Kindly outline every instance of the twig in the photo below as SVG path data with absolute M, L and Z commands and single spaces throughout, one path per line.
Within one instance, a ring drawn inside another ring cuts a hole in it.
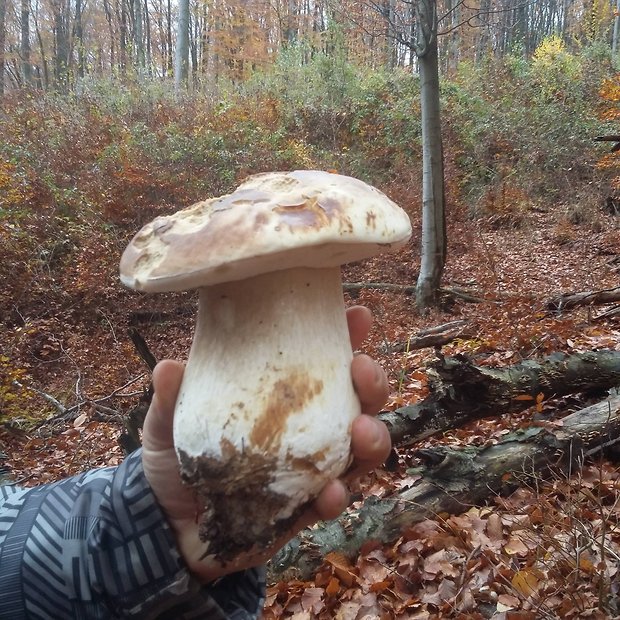
M 123 385 L 116 389 L 108 395 L 95 399 L 82 398 L 79 392 L 78 388 L 80 377 L 76 383 L 76 393 L 80 399 L 78 403 L 70 407 L 64 405 L 54 397 L 47 393 L 34 387 L 23 384 L 16 380 L 13 380 L 13 385 L 21 389 L 27 389 L 37 394 L 57 410 L 58 414 L 51 417 L 42 422 L 40 426 L 56 421 L 60 419 L 68 420 L 85 405 L 91 404 L 101 413 L 117 417 L 121 414 L 116 410 L 105 406 L 101 404 L 114 398 L 131 398 L 142 395 L 142 391 L 125 394 L 120 393 L 122 390 L 142 379 L 147 373 L 143 373 L 138 376 L 128 381 Z
M 115 343 L 119 343 L 118 342 L 114 328 L 109 319 L 104 312 L 100 309 L 99 310 L 98 308 L 97 313 L 101 315 L 107 323 L 109 327 L 113 337 Z
M 27 389 L 35 393 L 40 396 L 49 403 L 53 406 L 59 411 L 61 415 L 65 415 L 68 410 L 65 406 L 52 396 L 38 389 L 31 386 L 27 386 L 22 384 L 17 380 L 13 380 L 12 384 L 20 389 Z
M 96 403 L 103 402 L 110 399 L 114 397 L 133 397 L 142 393 L 143 392 L 135 392 L 127 394 L 121 394 L 120 392 L 124 389 L 140 380 L 146 376 L 146 373 L 143 373 L 130 380 L 123 385 L 116 389 L 110 394 L 104 397 L 92 400 L 91 402 Z

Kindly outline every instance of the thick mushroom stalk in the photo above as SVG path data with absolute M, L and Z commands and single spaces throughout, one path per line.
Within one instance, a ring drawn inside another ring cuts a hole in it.
M 176 406 L 174 434 L 183 479 L 194 488 L 205 510 L 201 518 L 202 536 L 208 543 L 207 554 L 226 560 L 257 545 L 266 546 L 293 524 L 305 504 L 318 493 L 326 481 L 340 475 L 350 463 L 350 425 L 361 409 L 351 381 L 350 368 L 352 356 L 341 289 L 340 268 L 299 268 L 269 273 L 249 279 L 201 288 L 196 331 Z

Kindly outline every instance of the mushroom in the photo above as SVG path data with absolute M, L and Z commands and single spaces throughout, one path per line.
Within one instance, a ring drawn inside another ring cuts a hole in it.
M 303 170 L 260 174 L 248 178 L 234 193 L 200 202 L 172 215 L 157 218 L 139 231 L 121 257 L 120 272 L 123 284 L 147 293 L 199 289 L 199 305 L 194 337 L 175 409 L 174 438 L 182 479 L 196 491 L 200 511 L 201 539 L 207 543 L 205 554 L 222 561 L 270 544 L 295 522 L 308 502 L 316 496 L 327 481 L 342 474 L 350 464 L 350 428 L 361 408 L 350 377 L 352 354 L 348 333 L 339 266 L 404 246 L 411 235 L 411 224 L 405 212 L 379 190 L 355 178 L 319 171 Z

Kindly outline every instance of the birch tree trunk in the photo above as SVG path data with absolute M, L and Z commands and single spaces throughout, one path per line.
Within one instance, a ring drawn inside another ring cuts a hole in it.
M 174 76 L 175 92 L 180 93 L 181 87 L 187 84 L 188 76 L 189 52 L 189 0 L 179 0 L 179 12 L 177 36 L 175 54 L 175 72 Z
M 437 303 L 437 298 L 446 257 L 446 238 L 443 160 L 440 113 L 438 57 L 437 38 L 437 11 L 436 0 L 418 0 L 417 6 L 418 28 L 418 42 L 416 50 L 419 62 L 421 97 L 421 112 L 423 155 L 423 194 L 421 256 L 421 266 L 416 288 L 416 306 L 422 314 Z

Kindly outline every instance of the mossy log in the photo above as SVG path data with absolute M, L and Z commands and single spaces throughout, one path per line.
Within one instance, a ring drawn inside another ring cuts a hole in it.
M 504 368 L 496 368 L 477 366 L 463 356 L 441 357 L 429 368 L 429 382 L 430 396 L 418 403 L 400 408 L 391 413 L 382 413 L 380 417 L 388 426 L 394 445 L 401 446 L 413 444 L 431 436 L 461 426 L 467 422 L 481 418 L 518 412 L 550 398 L 585 392 L 599 393 L 602 397 L 608 389 L 620 385 L 620 351 L 602 350 L 569 355 L 554 354 L 539 361 L 530 360 Z
M 583 409 L 564 418 L 562 426 L 546 428 L 540 426 L 514 432 L 497 444 L 458 450 L 445 448 L 424 451 L 426 466 L 420 479 L 410 488 L 390 498 L 368 498 L 359 510 L 345 513 L 336 520 L 305 530 L 277 553 L 270 563 L 270 581 L 293 578 L 308 579 L 318 567 L 326 554 L 335 551 L 352 558 L 359 554 L 362 545 L 370 540 L 385 543 L 394 542 L 403 530 L 417 522 L 441 513 L 458 514 L 472 505 L 481 505 L 493 494 L 503 494 L 516 488 L 524 476 L 533 475 L 542 478 L 559 471 L 568 472 L 586 457 L 616 447 L 620 442 L 620 397 L 616 396 L 603 402 Z

